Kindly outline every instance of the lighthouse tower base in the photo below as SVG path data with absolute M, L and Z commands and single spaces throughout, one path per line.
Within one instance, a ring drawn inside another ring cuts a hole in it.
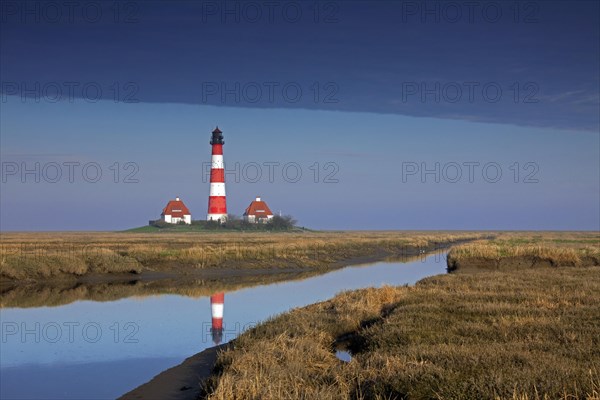
M 207 221 L 218 221 L 221 223 L 223 223 L 227 221 L 227 215 L 225 214 L 208 214 L 207 217 Z

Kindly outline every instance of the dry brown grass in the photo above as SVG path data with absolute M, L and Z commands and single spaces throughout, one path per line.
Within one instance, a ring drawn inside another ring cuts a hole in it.
M 342 294 L 327 302 L 296 310 L 267 322 L 237 339 L 234 348 L 220 355 L 216 374 L 207 386 L 210 399 L 284 399 L 307 398 L 340 399 L 415 398 L 532 398 L 597 398 L 600 366 L 600 284 L 597 267 L 571 269 L 553 269 L 549 278 L 548 271 L 536 270 L 521 273 L 490 272 L 484 275 L 460 274 L 427 279 L 414 287 L 370 289 Z M 333 354 L 334 343 L 340 338 L 349 339 L 354 359 L 349 363 L 340 362 Z
M 600 267 L 580 266 L 576 268 L 570 267 L 486 270 L 482 274 L 471 268 L 459 269 L 458 273 L 428 278 L 411 287 L 390 287 L 342 293 L 329 301 L 294 310 L 268 321 L 241 335 L 230 349 L 220 354 L 213 376 L 204 386 L 208 399 L 287 399 L 308 398 L 331 399 L 458 399 L 599 399 L 600 382 Z M 341 342 L 353 352 L 353 360 L 346 364 L 335 357 L 334 348 Z M 569 242 L 564 248 L 577 248 L 579 243 Z M 560 234 L 560 238 L 567 240 L 568 234 Z
M 99 273 L 136 272 L 158 270 L 180 271 L 185 269 L 230 268 L 277 268 L 294 266 L 300 268 L 321 268 L 340 261 L 372 255 L 392 255 L 405 252 L 409 253 L 422 248 L 432 248 L 457 241 L 481 238 L 484 234 L 469 232 L 305 232 L 301 233 L 237 232 L 223 233 L 0 233 L 0 275 L 3 279 L 20 280 L 34 280 Z
M 550 266 L 565 266 L 600 265 L 600 232 L 504 232 L 496 234 L 493 239 L 479 240 L 453 247 L 449 255 L 451 270 L 462 266 L 475 267 L 520 267 L 545 265 Z

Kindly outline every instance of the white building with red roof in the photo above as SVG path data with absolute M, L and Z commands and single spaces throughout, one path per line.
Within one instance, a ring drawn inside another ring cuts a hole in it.
M 268 206 L 266 202 L 262 201 L 260 197 L 256 197 L 256 199 L 250 203 L 250 205 L 246 209 L 243 215 L 244 220 L 251 223 L 265 223 L 269 221 L 273 218 L 273 214 Z
M 182 221 L 187 224 L 191 224 L 191 214 L 189 210 L 180 198 L 176 196 L 175 200 L 170 200 L 164 209 L 161 215 L 161 220 L 167 223 L 177 224 Z

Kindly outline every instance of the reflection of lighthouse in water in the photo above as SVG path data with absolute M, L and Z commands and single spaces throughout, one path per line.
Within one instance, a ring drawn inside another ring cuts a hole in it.
M 223 292 L 212 295 L 210 299 L 211 303 L 211 307 L 212 321 L 211 331 L 212 339 L 215 345 L 219 345 L 221 343 L 223 335 L 223 322 L 224 300 L 224 293 Z

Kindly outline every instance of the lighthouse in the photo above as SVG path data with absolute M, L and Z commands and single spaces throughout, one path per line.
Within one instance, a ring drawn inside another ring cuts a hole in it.
M 212 146 L 211 173 L 210 178 L 210 187 L 207 220 L 211 220 L 225 222 L 227 215 L 226 202 L 225 183 L 223 153 L 223 148 L 224 142 L 222 132 L 217 126 L 213 131 L 210 143 Z
M 223 322 L 224 300 L 224 293 L 223 292 L 212 295 L 210 298 L 211 304 L 211 314 L 212 318 L 211 333 L 213 341 L 215 345 L 219 345 L 221 343 L 223 334 Z

